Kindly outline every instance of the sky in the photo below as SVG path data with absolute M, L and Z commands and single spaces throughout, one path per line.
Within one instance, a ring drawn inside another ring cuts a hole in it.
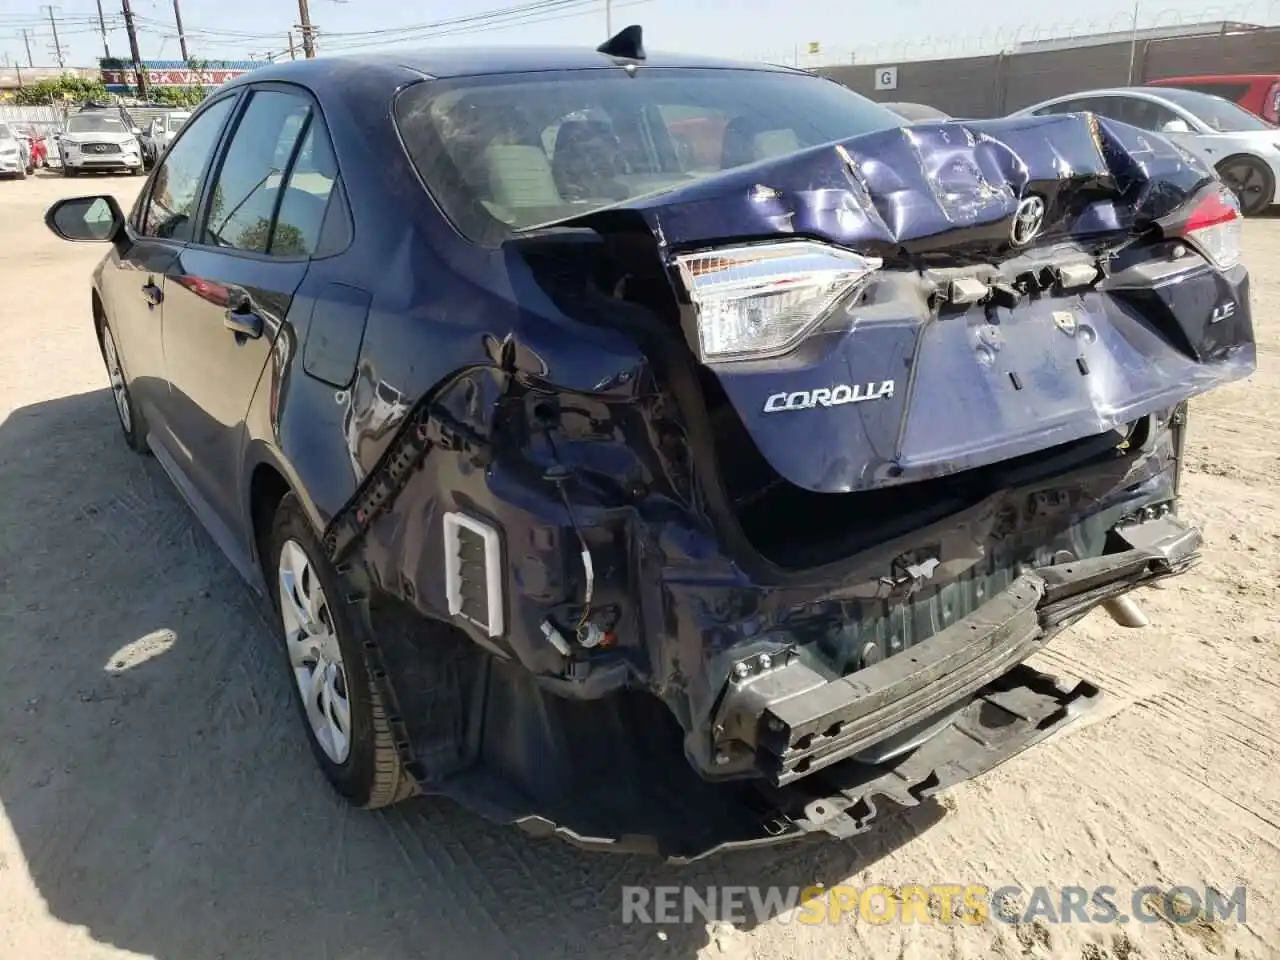
M 1133 0 L 1075 0 L 1070 5 L 1034 6 L 1022 0 L 892 0 L 888 3 L 851 0 L 577 0 L 454 0 L 438 7 L 395 0 L 309 0 L 320 54 L 445 44 L 595 44 L 604 39 L 610 16 L 614 31 L 633 22 L 643 25 L 648 48 L 815 66 L 851 62 L 890 64 L 903 60 L 993 52 L 1018 40 L 1128 29 L 1134 12 Z M 287 34 L 298 21 L 297 0 L 179 0 L 190 56 L 201 59 L 246 59 L 287 50 Z M 1280 0 L 1139 0 L 1139 26 L 1229 19 L 1272 24 L 1280 22 Z M 47 8 L 35 0 L 0 0 L 0 62 L 28 64 L 21 31 L 29 30 L 35 66 L 56 66 Z M 53 9 L 68 66 L 93 66 L 104 51 L 95 0 L 60 0 Z M 142 54 L 147 60 L 180 58 L 172 0 L 132 0 Z M 120 0 L 101 0 L 112 56 L 129 57 Z M 809 43 L 820 44 L 817 54 L 808 53 Z

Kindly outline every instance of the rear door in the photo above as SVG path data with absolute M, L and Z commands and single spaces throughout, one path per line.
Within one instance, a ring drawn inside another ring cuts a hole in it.
M 201 221 L 195 239 L 179 253 L 167 279 L 164 350 L 179 463 L 198 492 L 226 525 L 239 530 L 240 467 L 246 411 L 295 293 L 315 252 L 337 171 L 331 144 L 315 103 L 307 91 L 291 84 L 254 86 L 244 100 L 204 192 Z

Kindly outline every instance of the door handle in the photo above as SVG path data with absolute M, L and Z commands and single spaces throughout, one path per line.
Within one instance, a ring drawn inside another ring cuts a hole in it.
M 263 320 L 257 313 L 253 311 L 251 302 L 246 299 L 235 308 L 227 310 L 224 315 L 224 326 L 239 336 L 255 339 L 260 338 L 263 332 Z
M 159 305 L 163 299 L 163 293 L 160 287 L 149 281 L 141 289 L 144 300 L 152 307 Z

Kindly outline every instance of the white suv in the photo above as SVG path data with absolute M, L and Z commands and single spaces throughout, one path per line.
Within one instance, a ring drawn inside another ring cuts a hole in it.
M 104 107 L 90 106 L 69 117 L 64 130 L 57 138 L 64 176 L 73 176 L 83 172 L 96 170 L 125 171 L 135 174 L 143 173 L 142 151 L 138 138 L 140 132 L 133 124 L 127 113 L 118 107 Z

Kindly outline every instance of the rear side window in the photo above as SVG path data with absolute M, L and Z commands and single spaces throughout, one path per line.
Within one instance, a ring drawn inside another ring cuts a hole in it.
M 202 177 L 235 98 L 230 96 L 211 105 L 183 131 L 154 175 L 152 187 L 140 225 L 142 235 L 185 241 L 191 239 L 195 205 L 198 199 Z
M 282 256 L 307 256 L 317 253 L 327 206 L 337 178 L 337 166 L 325 128 L 317 116 L 313 114 L 290 175 L 289 182 L 282 196 L 269 253 Z
M 276 91 L 255 91 L 237 126 L 214 182 L 200 243 L 262 253 L 268 252 L 274 216 L 285 174 L 303 126 L 310 114 L 310 102 L 303 97 Z
M 201 236 L 202 244 L 284 257 L 310 256 L 317 251 L 328 206 L 337 178 L 337 167 L 329 138 L 321 118 L 306 96 L 277 90 L 255 90 L 235 130 L 216 175 Z
M 1178 88 L 1192 90 L 1197 92 L 1219 96 L 1237 102 L 1248 93 L 1249 87 L 1248 83 L 1234 82 L 1200 82 L 1177 84 Z
M 728 169 L 905 123 L 900 117 L 837 83 L 810 75 L 746 69 L 651 69 L 631 74 L 616 68 L 424 82 L 404 90 L 395 103 L 395 116 L 410 159 L 441 208 L 467 237 L 480 242 L 499 242 L 510 234 L 681 186 Z

